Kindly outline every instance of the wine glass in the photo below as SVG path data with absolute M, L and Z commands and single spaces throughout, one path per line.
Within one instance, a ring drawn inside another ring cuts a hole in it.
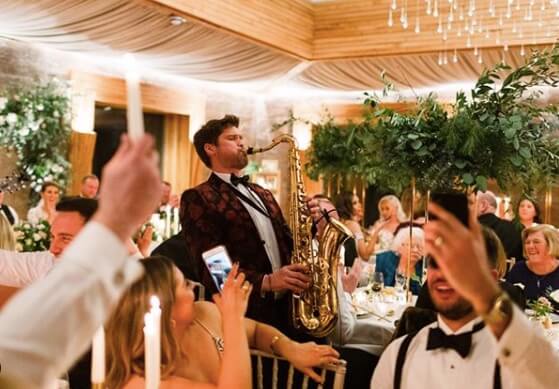
M 376 272 L 372 273 L 372 274 L 370 282 L 371 284 L 371 288 L 374 293 L 378 293 L 381 292 L 384 287 L 384 280 L 383 273 L 381 272 Z

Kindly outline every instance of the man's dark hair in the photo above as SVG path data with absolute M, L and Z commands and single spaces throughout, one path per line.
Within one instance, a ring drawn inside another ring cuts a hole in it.
M 211 144 L 216 145 L 218 137 L 222 134 L 225 129 L 232 127 L 238 127 L 239 123 L 239 117 L 232 115 L 226 115 L 221 119 L 213 119 L 204 124 L 194 135 L 194 145 L 197 153 L 200 158 L 207 167 L 211 169 L 211 162 L 204 149 L 205 144 Z
M 353 198 L 354 194 L 350 191 L 344 191 L 337 196 L 335 205 L 338 211 L 338 213 L 341 219 L 347 220 L 351 219 L 353 212 Z
M 64 197 L 56 206 L 56 211 L 61 212 L 77 212 L 84 218 L 86 222 L 89 221 L 96 211 L 98 207 L 98 201 L 94 199 L 73 196 L 71 197 Z

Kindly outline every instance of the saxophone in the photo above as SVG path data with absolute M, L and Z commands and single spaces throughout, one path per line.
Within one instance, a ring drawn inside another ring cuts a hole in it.
M 288 134 L 280 134 L 268 146 L 256 149 L 252 148 L 247 148 L 247 154 L 253 154 L 267 151 L 282 143 L 287 143 L 289 147 L 289 163 L 291 191 L 290 195 L 288 223 L 293 236 L 294 246 L 290 260 L 292 264 L 302 264 L 308 267 L 311 278 L 311 286 L 299 295 L 293 294 L 291 302 L 291 317 L 294 327 L 316 337 L 323 337 L 328 335 L 335 327 L 338 315 L 337 280 L 338 265 L 341 246 L 346 239 L 354 234 L 343 224 L 337 220 L 327 218 L 328 222 L 318 243 L 318 250 L 313 249 L 313 242 L 312 229 L 313 221 L 306 203 L 306 194 L 301 169 L 301 164 L 294 137 Z

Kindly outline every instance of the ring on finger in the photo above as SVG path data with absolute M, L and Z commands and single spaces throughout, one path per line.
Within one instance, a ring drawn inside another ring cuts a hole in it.
M 437 247 L 441 247 L 444 243 L 444 241 L 442 237 L 441 236 L 437 236 L 437 237 L 434 241 L 434 245 Z
M 248 291 L 250 288 L 250 282 L 245 280 L 243 283 L 242 288 L 244 291 Z

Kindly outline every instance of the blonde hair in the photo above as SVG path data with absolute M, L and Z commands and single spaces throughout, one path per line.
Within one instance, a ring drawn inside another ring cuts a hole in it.
M 378 203 L 378 208 L 380 213 L 380 208 L 382 204 L 387 202 L 391 204 L 396 210 L 397 219 L 399 222 L 403 222 L 407 220 L 407 218 L 403 210 L 402 205 L 399 199 L 394 195 L 386 195 L 381 198 Z
M 0 211 L 0 249 L 12 251 L 16 251 L 16 241 L 14 231 L 11 225 L 6 217 Z
M 400 247 L 406 242 L 409 242 L 410 233 L 409 231 L 409 227 L 399 229 L 392 242 L 392 248 L 391 246 L 392 251 L 398 252 Z M 412 227 L 412 239 L 419 239 L 424 245 L 424 232 L 422 228 L 418 227 Z
M 525 248 L 525 242 L 529 235 L 539 232 L 542 232 L 549 250 L 548 254 L 555 258 L 559 258 L 559 233 L 555 227 L 551 225 L 547 224 L 539 224 L 525 229 L 522 231 L 523 253 L 526 258 L 527 254 Z
M 160 256 L 152 256 L 139 261 L 144 267 L 145 273 L 122 297 L 111 316 L 106 326 L 106 349 L 107 367 L 106 388 L 111 389 L 118 389 L 125 385 L 131 378 L 133 374 L 144 376 L 144 336 L 143 332 L 144 316 L 150 309 L 149 299 L 153 294 L 159 297 L 161 305 L 161 379 L 166 378 L 174 372 L 177 358 L 179 354 L 179 346 L 173 334 L 171 322 L 172 307 L 175 301 L 176 286 L 176 279 L 175 268 L 171 260 Z

